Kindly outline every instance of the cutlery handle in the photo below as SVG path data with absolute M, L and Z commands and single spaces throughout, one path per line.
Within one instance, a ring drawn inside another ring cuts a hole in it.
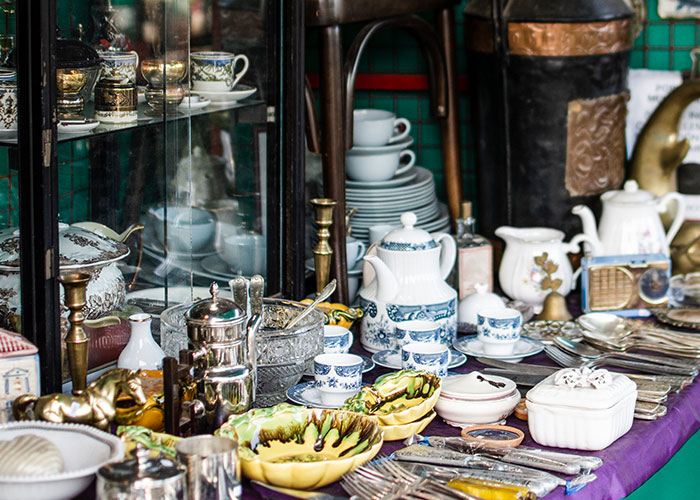
M 611 358 L 606 358 L 603 363 L 612 366 L 637 370 L 647 373 L 669 375 L 686 375 L 693 376 L 697 374 L 697 369 L 692 369 L 668 366 L 664 366 L 653 363 Z
M 622 359 L 627 358 L 633 360 L 646 361 L 658 364 L 683 368 L 697 368 L 698 363 L 691 360 L 678 359 L 667 356 L 658 356 L 627 352 L 622 353 L 615 353 L 613 357 Z

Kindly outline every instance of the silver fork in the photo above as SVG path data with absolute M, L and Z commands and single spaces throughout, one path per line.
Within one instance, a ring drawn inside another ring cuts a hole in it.
M 555 346 L 545 346 L 545 351 L 549 357 L 562 366 L 579 368 L 586 367 L 592 368 L 602 366 L 614 366 L 653 374 L 670 375 L 689 375 L 694 376 L 697 372 L 688 373 L 688 370 L 676 367 L 669 367 L 645 362 L 628 360 L 600 358 L 590 360 L 565 351 Z

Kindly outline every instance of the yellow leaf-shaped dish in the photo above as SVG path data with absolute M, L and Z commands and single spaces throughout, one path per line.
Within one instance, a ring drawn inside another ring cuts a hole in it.
M 346 401 L 345 405 L 341 409 L 369 415 L 376 416 L 382 426 L 390 426 L 410 423 L 420 419 L 430 412 L 434 407 L 438 399 L 441 388 L 441 379 L 436 375 L 421 371 L 407 370 L 389 373 L 377 379 L 373 385 L 364 386 L 356 395 Z
M 419 420 L 405 424 L 386 426 L 381 426 L 381 428 L 384 433 L 384 441 L 396 441 L 405 439 L 415 434 L 422 432 L 435 417 L 437 413 L 432 409 L 429 414 Z
M 361 318 L 364 312 L 359 308 L 352 308 L 340 303 L 321 302 L 315 307 L 324 313 L 324 324 L 329 325 L 338 325 L 349 329 L 355 320 Z M 303 299 L 301 303 L 311 303 L 312 299 Z
M 312 409 L 283 403 L 274 407 L 251 410 L 244 414 L 231 417 L 216 433 L 237 439 L 239 443 L 239 453 L 243 474 L 251 479 L 286 488 L 301 489 L 316 489 L 338 480 L 343 474 L 368 461 L 377 454 L 383 443 L 382 432 L 376 419 L 363 415 L 337 410 Z

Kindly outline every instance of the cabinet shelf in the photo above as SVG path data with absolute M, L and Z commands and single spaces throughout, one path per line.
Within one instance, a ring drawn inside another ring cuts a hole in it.
M 193 110 L 182 109 L 176 114 L 168 115 L 165 121 L 173 121 L 234 110 L 238 113 L 236 122 L 261 123 L 267 121 L 267 112 L 264 100 L 248 99 L 240 101 L 225 103 L 213 103 L 201 109 Z M 87 139 L 108 134 L 147 127 L 157 126 L 163 123 L 163 117 L 151 115 L 147 104 L 143 103 L 138 106 L 138 118 L 135 122 L 112 124 L 102 123 L 96 128 L 89 131 L 74 133 L 58 133 L 58 142 L 68 142 L 83 139 Z M 16 132 L 12 137 L 0 137 L 0 147 L 6 147 L 10 148 L 17 147 L 18 142 Z M 85 116 L 94 116 L 94 103 L 89 103 L 85 109 Z

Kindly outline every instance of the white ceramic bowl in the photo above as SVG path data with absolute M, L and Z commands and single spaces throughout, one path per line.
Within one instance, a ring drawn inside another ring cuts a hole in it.
M 443 380 L 444 387 L 436 404 L 435 408 L 437 412 L 448 424 L 458 427 L 464 427 L 472 425 L 498 423 L 510 415 L 522 397 L 514 382 L 506 378 L 492 375 L 486 375 L 482 377 L 497 384 L 504 384 L 503 387 L 495 387 L 485 381 L 483 389 L 476 384 L 476 376 L 482 376 L 477 371 L 466 375 L 447 376 Z
M 169 250 L 179 252 L 199 252 L 212 245 L 216 230 L 216 220 L 213 214 L 207 210 L 195 207 L 181 206 L 172 206 L 166 207 L 161 206 L 152 208 L 149 212 L 154 220 L 154 228 L 157 239 L 161 245 L 165 247 L 165 228 L 167 211 L 167 241 Z
M 25 434 L 33 434 L 51 441 L 63 455 L 64 473 L 41 476 L 12 477 L 0 476 L 0 500 L 61 500 L 73 498 L 83 491 L 92 481 L 97 470 L 103 465 L 124 458 L 124 444 L 120 439 L 90 426 L 74 424 L 60 424 L 38 421 L 11 422 L 0 426 L 0 440 L 6 441 Z

